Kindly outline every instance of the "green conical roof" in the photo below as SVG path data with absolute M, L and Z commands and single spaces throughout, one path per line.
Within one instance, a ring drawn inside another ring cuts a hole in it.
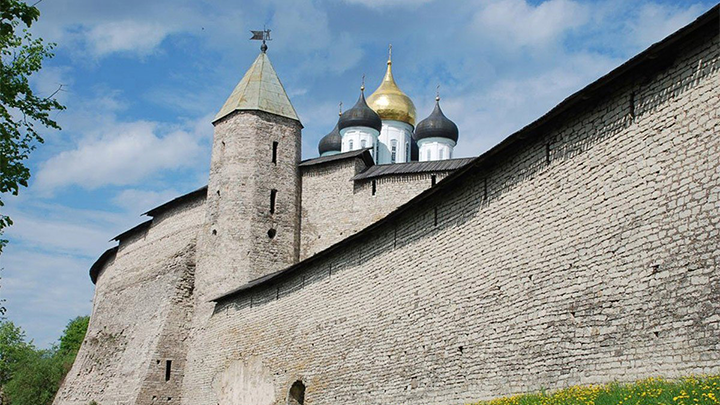
M 218 120 L 237 110 L 255 110 L 267 112 L 299 121 L 297 114 L 265 52 L 261 52 L 231 94 L 213 121 Z

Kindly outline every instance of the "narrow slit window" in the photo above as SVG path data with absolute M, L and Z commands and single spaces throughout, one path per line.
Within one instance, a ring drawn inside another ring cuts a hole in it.
M 277 158 L 278 142 L 273 142 L 272 147 L 272 163 L 276 165 L 277 163 Z
M 431 175 L 431 186 L 435 186 L 436 184 L 436 175 Z
M 169 381 L 170 379 L 171 374 L 172 360 L 166 360 L 165 375 L 165 381 Z
M 376 193 L 377 187 L 376 180 L 372 180 L 372 195 L 376 195 Z
M 276 189 L 272 189 L 271 191 L 270 198 L 270 214 L 274 214 L 276 209 L 276 203 L 277 191 Z
M 550 143 L 547 143 L 546 145 L 545 152 L 546 163 L 548 166 L 551 162 L 551 148 Z

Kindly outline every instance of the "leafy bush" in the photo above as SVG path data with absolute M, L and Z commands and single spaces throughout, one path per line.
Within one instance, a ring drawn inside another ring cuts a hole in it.
M 72 365 L 85 335 L 89 320 L 87 316 L 73 319 L 68 324 L 57 345 L 48 350 L 38 350 L 30 343 L 26 342 L 24 332 L 9 321 L 0 321 L 0 391 L 4 397 L 1 403 L 5 404 L 9 400 L 9 405 L 51 405 L 62 381 Z

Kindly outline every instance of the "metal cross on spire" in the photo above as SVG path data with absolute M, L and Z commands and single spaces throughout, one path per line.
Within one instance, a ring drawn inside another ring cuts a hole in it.
M 363 73 L 362 77 L 361 92 L 364 92 L 365 86 L 365 76 L 367 76 Z
M 264 27 L 265 28 L 261 31 L 257 31 L 251 30 L 252 36 L 249 40 L 262 40 L 261 50 L 264 54 L 266 52 L 268 48 L 266 42 L 271 40 L 270 35 L 271 30 Z
M 439 91 L 440 85 L 438 84 L 436 88 L 436 101 L 439 101 L 440 99 Z

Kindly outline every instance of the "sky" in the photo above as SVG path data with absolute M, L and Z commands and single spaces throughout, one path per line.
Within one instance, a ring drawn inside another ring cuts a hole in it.
M 554 107 L 559 102 L 644 49 L 695 19 L 716 4 L 711 1 L 619 0 L 597 1 L 550 0 L 544 1 L 508 0 L 189 0 L 45 0 L 39 3 L 41 18 L 32 28 L 33 34 L 56 44 L 55 55 L 30 82 L 38 95 L 50 95 L 59 88 L 58 98 L 68 109 L 52 114 L 63 130 L 43 132 L 46 142 L 38 147 L 28 162 L 33 175 L 29 186 L 16 197 L 4 195 L 5 211 L 16 223 L 5 233 L 10 242 L 0 258 L 0 296 L 8 310 L 6 317 L 22 327 L 40 348 L 54 344 L 70 318 L 91 313 L 94 288 L 87 273 L 92 263 L 110 246 L 112 237 L 145 220 L 140 215 L 155 206 L 207 184 L 213 128 L 210 122 L 259 52 L 259 42 L 249 40 L 251 30 L 272 29 L 268 54 L 303 124 L 303 159 L 317 157 L 317 142 L 335 126 L 339 101 L 348 109 L 356 101 L 364 73 L 369 95 L 379 84 L 385 70 L 388 44 L 393 44 L 393 72 L 398 85 L 414 100 L 419 120 L 430 114 L 438 84 L 444 113 L 459 125 L 460 135 L 455 157 L 477 156 Z

